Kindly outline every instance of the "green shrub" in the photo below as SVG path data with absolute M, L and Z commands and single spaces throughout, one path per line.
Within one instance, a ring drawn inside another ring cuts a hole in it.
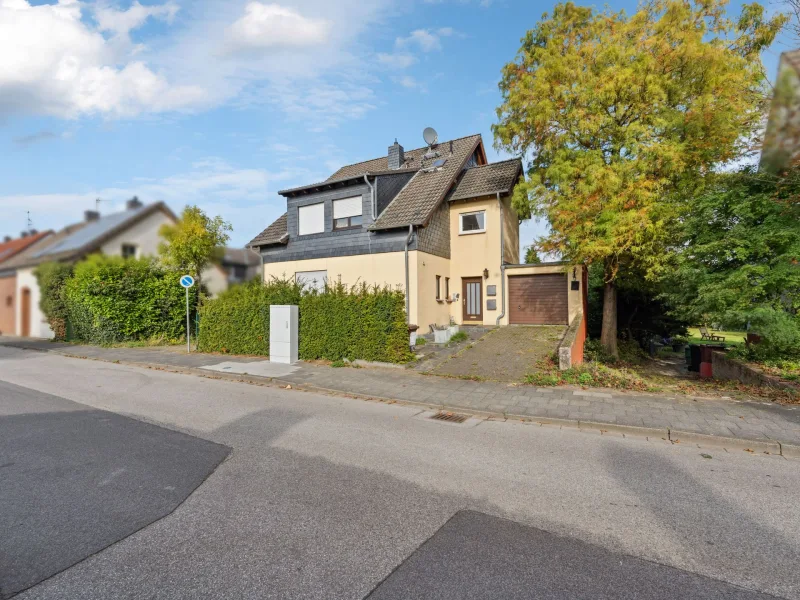
M 300 358 L 307 360 L 320 359 L 336 360 L 345 359 L 400 363 L 408 361 L 411 357 L 405 314 L 405 299 L 403 293 L 386 287 L 359 285 L 349 288 L 337 282 L 320 293 L 313 291 L 302 296 L 299 307 L 300 318 L 299 345 Z
M 455 344 L 459 343 L 468 339 L 469 337 L 467 333 L 463 331 L 458 331 L 449 339 L 450 343 Z
M 67 280 L 64 290 L 69 321 L 75 339 L 92 343 L 103 344 L 159 338 L 169 341 L 176 341 L 185 335 L 185 291 L 178 283 L 179 274 L 163 268 L 150 259 L 129 259 L 95 255 L 74 266 L 73 275 Z M 192 304 L 197 290 L 191 289 L 190 294 Z
M 416 342 L 415 345 L 418 346 L 423 346 L 427 344 L 427 339 L 423 337 L 419 336 L 416 338 Z
M 301 297 L 301 287 L 291 281 L 280 279 L 274 279 L 266 286 L 259 279 L 231 287 L 217 298 L 206 302 L 200 309 L 200 317 L 198 341 L 198 349 L 202 351 L 269 356 L 269 325 L 271 304 L 298 304 Z
M 40 308 L 48 320 L 57 340 L 62 340 L 66 338 L 68 311 L 65 290 L 66 283 L 72 274 L 72 265 L 67 263 L 47 262 L 38 266 L 34 272 L 40 291 Z
M 305 360 L 324 359 L 335 361 L 362 359 L 370 361 L 393 362 L 405 362 L 411 358 L 404 308 L 404 297 L 402 293 L 388 288 L 370 287 L 364 284 L 350 288 L 340 284 L 328 286 L 323 292 L 304 291 L 295 282 L 283 279 L 273 279 L 266 283 L 255 281 L 232 288 L 215 299 L 206 303 L 200 310 L 199 348 L 204 351 L 213 351 L 265 355 L 269 355 L 269 308 L 271 304 L 294 304 L 299 306 L 299 356 Z

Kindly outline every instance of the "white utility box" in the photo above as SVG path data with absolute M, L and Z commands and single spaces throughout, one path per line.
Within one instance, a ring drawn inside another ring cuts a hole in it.
M 270 362 L 286 364 L 292 364 L 298 362 L 298 330 L 299 318 L 298 305 L 270 305 Z

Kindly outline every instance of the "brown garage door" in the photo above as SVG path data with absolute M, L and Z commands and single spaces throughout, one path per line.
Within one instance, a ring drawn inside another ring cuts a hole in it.
M 565 274 L 541 274 L 539 275 L 522 275 L 509 277 L 509 323 L 514 324 L 568 324 L 568 301 L 567 282 Z

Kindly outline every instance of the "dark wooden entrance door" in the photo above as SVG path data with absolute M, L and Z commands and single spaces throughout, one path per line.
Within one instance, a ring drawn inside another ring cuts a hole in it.
M 31 303 L 31 293 L 29 288 L 23 288 L 21 291 L 21 309 L 20 313 L 21 321 L 21 335 L 24 337 L 30 337 Z
M 483 322 L 482 305 L 482 278 L 478 277 L 472 278 L 463 278 L 463 292 L 462 297 L 463 323 L 476 322 Z

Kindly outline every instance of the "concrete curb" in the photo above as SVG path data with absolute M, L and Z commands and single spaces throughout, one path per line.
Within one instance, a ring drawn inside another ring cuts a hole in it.
M 661 439 L 676 444 L 694 444 L 700 447 L 715 447 L 784 456 L 788 458 L 800 458 L 800 445 L 789 444 L 774 440 L 737 438 L 710 435 L 663 428 L 654 428 L 558 418 L 551 418 L 533 415 L 484 411 L 432 402 L 416 401 L 351 392 L 280 379 L 208 370 L 198 367 L 182 367 L 157 363 L 145 363 L 134 361 L 116 360 L 72 354 L 56 349 L 51 350 L 14 345 L 9 347 L 59 355 L 65 357 L 132 366 L 181 374 L 194 375 L 209 379 L 241 382 L 256 385 L 331 395 L 387 403 L 407 405 L 429 410 L 445 410 L 466 414 L 488 420 L 506 420 L 511 419 L 546 427 L 568 428 L 586 431 L 596 431 L 602 435 L 608 433 L 643 438 Z
M 788 458 L 800 458 L 800 446 L 791 444 L 781 443 L 781 455 Z
M 709 446 L 779 455 L 781 454 L 781 443 L 771 440 L 755 440 L 717 436 L 674 430 L 670 430 L 669 434 L 669 438 L 672 443 L 695 444 L 698 446 Z

